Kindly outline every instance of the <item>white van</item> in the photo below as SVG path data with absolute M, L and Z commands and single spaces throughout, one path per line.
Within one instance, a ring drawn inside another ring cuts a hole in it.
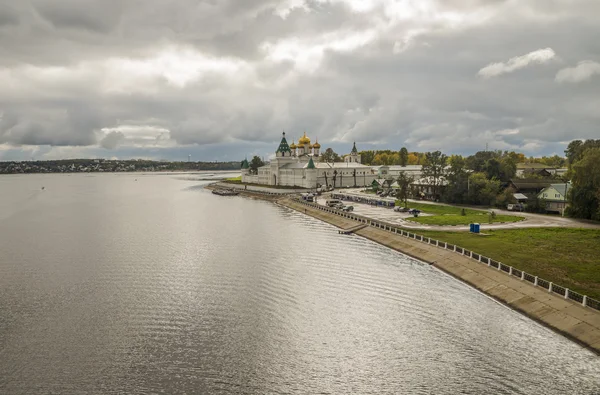
M 334 207 L 344 203 L 341 200 L 337 199 L 329 199 L 327 200 L 326 201 L 326 205 L 329 207 Z

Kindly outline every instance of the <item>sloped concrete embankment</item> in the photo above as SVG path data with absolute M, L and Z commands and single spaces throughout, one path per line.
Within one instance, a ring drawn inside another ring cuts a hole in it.
M 600 355 L 600 312 L 597 311 L 533 285 L 516 277 L 507 275 L 501 271 L 450 250 L 423 243 L 377 227 L 368 226 L 354 233 L 410 256 L 433 265 L 503 303 L 590 349 Z M 278 199 L 279 204 L 314 217 L 343 229 L 355 227 L 359 222 L 353 219 L 306 205 L 289 198 Z

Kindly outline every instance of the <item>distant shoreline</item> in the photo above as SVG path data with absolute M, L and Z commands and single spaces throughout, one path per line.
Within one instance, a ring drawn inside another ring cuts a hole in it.
M 174 171 L 166 170 L 162 171 L 158 170 L 153 171 L 136 170 L 132 171 L 105 171 L 101 172 L 97 171 L 93 172 L 37 172 L 15 173 L 0 173 L 0 176 L 30 175 L 88 175 L 95 174 L 93 175 L 112 174 L 110 175 L 119 174 L 129 175 L 134 174 L 139 174 L 143 175 L 150 174 L 158 175 L 179 174 L 195 174 L 218 173 L 240 173 L 236 170 L 188 170 Z

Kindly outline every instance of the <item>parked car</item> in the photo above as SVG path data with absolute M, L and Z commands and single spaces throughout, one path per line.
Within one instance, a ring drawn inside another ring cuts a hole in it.
M 348 212 L 353 211 L 354 207 L 350 205 L 346 206 L 345 206 L 341 209 L 344 211 Z
M 415 215 L 415 214 L 417 215 L 421 213 L 421 211 L 417 209 L 412 209 L 408 210 L 408 213 L 411 214 Z
M 524 205 L 520 203 L 516 203 L 518 204 L 508 204 L 507 206 L 507 210 L 510 211 L 524 211 Z
M 394 211 L 399 212 L 404 212 L 402 213 L 409 212 L 410 209 L 407 207 L 396 206 L 395 208 L 394 206 Z

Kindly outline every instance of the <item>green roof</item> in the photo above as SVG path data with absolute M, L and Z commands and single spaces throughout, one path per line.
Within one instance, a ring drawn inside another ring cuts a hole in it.
M 358 153 L 356 146 L 356 145 L 355 141 L 351 152 L 351 153 L 355 153 L 354 154 Z
M 312 156 L 309 160 L 307 167 L 307 169 L 314 169 L 316 168 L 313 161 Z
M 289 152 L 291 155 L 291 150 L 289 146 L 285 137 L 285 132 L 283 132 L 283 136 L 279 146 L 276 152 Z
M 247 169 L 249 168 L 249 164 L 247 160 L 248 159 L 244 159 L 241 164 L 241 168 L 243 169 Z

